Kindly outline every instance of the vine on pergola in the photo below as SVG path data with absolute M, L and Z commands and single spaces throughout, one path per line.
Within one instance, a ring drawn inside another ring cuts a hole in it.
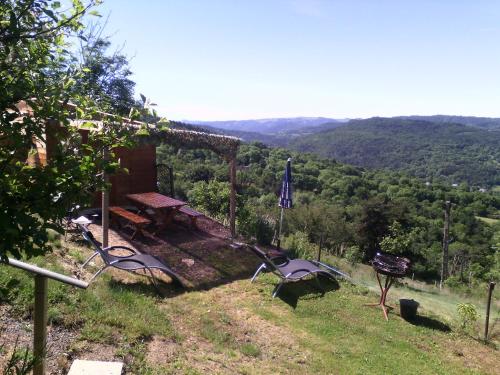
M 145 135 L 137 135 L 135 138 L 139 144 L 152 144 L 159 145 L 162 143 L 168 143 L 169 145 L 194 149 L 199 148 L 211 150 L 228 162 L 235 159 L 238 149 L 241 143 L 240 139 L 235 137 L 221 135 L 189 130 L 184 130 L 168 128 L 154 128 L 150 127 Z

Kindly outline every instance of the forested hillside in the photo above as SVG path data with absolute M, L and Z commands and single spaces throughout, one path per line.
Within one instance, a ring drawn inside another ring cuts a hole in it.
M 500 260 L 495 253 L 493 236 L 496 228 L 476 217 L 497 217 L 500 206 L 500 197 L 488 193 L 470 192 L 462 187 L 457 188 L 437 183 L 427 185 L 421 180 L 402 173 L 368 171 L 309 154 L 293 152 L 280 148 L 269 148 L 261 143 L 242 145 L 238 157 L 238 230 L 262 243 L 270 243 L 276 228 L 278 194 L 285 162 L 290 155 L 293 159 L 293 179 L 295 207 L 287 211 L 284 231 L 286 246 L 297 254 L 303 256 L 315 252 L 321 238 L 325 249 L 354 261 L 369 259 L 377 249 L 407 255 L 413 260 L 416 276 L 427 279 L 437 279 L 440 267 L 444 201 L 453 201 L 450 253 L 452 276 L 449 282 L 489 280 L 500 272 Z M 228 165 L 210 152 L 203 150 L 185 150 L 162 145 L 158 150 L 158 161 L 174 167 L 176 195 L 214 217 L 224 220 L 228 212 Z
M 444 115 L 422 116 L 418 116 L 402 116 L 397 118 L 428 121 L 438 123 L 453 123 L 466 125 L 485 129 L 496 130 L 500 130 L 500 118 L 479 117 L 469 116 L 458 116 Z
M 347 125 L 297 138 L 291 138 L 288 147 L 303 152 L 314 152 L 324 157 L 333 158 L 339 161 L 368 168 L 400 170 L 430 181 L 443 178 L 449 183 L 464 183 L 477 187 L 491 187 L 500 184 L 500 131 L 489 131 L 459 124 L 443 123 L 435 123 L 426 121 L 392 118 L 372 118 L 365 120 L 351 120 Z

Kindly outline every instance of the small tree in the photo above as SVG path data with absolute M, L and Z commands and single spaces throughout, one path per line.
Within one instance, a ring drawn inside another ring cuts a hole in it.
M 77 129 L 69 125 L 69 118 L 91 118 L 96 115 L 94 102 L 89 100 L 85 93 L 72 90 L 75 82 L 89 72 L 75 65 L 68 40 L 78 37 L 84 27 L 83 18 L 86 13 L 96 14 L 91 8 L 98 4 L 100 0 L 72 0 L 71 6 L 62 8 L 60 1 L 36 0 L 5 0 L 0 3 L 0 225 L 0 259 L 10 254 L 16 257 L 38 255 L 50 250 L 48 229 L 60 230 L 60 222 L 71 205 L 84 199 L 86 192 L 99 187 L 100 182 L 96 175 L 103 169 L 109 172 L 116 170 L 118 163 L 111 157 L 109 161 L 102 161 L 101 150 L 130 144 L 130 138 L 117 117 L 104 117 L 101 131 L 91 131 L 89 142 L 84 145 Z M 50 159 L 45 167 L 27 164 L 27 156 L 36 152 L 36 145 L 47 145 L 50 133 L 53 137 Z M 86 110 L 77 109 L 74 113 L 67 104 L 74 97 Z M 23 111 L 19 103 L 26 103 Z
M 102 36 L 104 26 L 98 25 L 91 25 L 82 36 L 80 40 L 79 64 L 86 72 L 86 74 L 78 78 L 73 89 L 77 92 L 83 93 L 97 102 L 99 106 L 110 112 L 124 116 L 128 116 L 130 109 L 136 105 L 134 97 L 134 91 L 135 83 L 129 78 L 132 74 L 127 57 L 119 50 L 109 53 L 111 43 L 108 38 Z
M 226 220 L 229 213 L 229 195 L 230 193 L 228 184 L 214 180 L 208 181 L 210 182 L 199 181 L 194 184 L 193 189 L 188 192 L 189 202 L 214 217 L 221 220 Z
M 386 236 L 381 240 L 380 245 L 382 251 L 388 253 L 398 255 L 404 254 L 409 252 L 413 244 L 417 240 L 419 229 L 415 228 L 411 230 L 405 230 L 402 226 L 398 221 L 394 221 L 389 228 L 389 235 Z
M 459 303 L 457 306 L 457 311 L 459 318 L 460 328 L 463 332 L 468 333 L 472 333 L 474 325 L 479 318 L 479 315 L 475 306 L 471 303 Z

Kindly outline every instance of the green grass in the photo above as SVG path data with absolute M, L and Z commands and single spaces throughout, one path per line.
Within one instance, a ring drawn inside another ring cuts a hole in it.
M 480 220 L 490 225 L 494 225 L 500 222 L 500 220 L 499 219 L 495 219 L 486 217 L 476 216 L 476 219 Z
M 229 345 L 232 340 L 231 334 L 222 326 L 218 324 L 212 319 L 209 317 L 205 316 L 201 318 L 201 335 L 205 338 L 218 346 Z
M 456 322 L 457 318 L 457 304 L 466 302 L 473 303 L 480 314 L 480 322 L 483 323 L 485 306 L 487 295 L 487 288 L 486 284 L 477 285 L 466 294 L 457 292 L 446 287 L 441 290 L 437 286 L 417 281 L 413 281 L 408 276 L 394 284 L 388 295 L 388 300 L 393 304 L 397 304 L 400 299 L 413 299 L 419 302 L 419 311 L 428 314 L 439 316 L 447 322 L 452 323 Z M 375 274 L 371 266 L 361 264 L 351 265 L 346 261 L 332 256 L 326 255 L 324 260 L 328 263 L 334 264 L 343 270 L 348 270 L 356 284 L 366 288 L 373 293 L 379 293 L 379 287 L 376 280 Z M 498 316 L 500 313 L 500 292 L 498 288 L 494 291 L 492 312 L 491 316 Z
M 85 343 L 114 349 L 115 356 L 125 360 L 127 373 L 142 374 L 163 374 L 168 373 L 191 374 L 214 373 L 270 374 L 279 373 L 295 374 L 314 373 L 355 374 L 467 374 L 494 373 L 494 369 L 500 367 L 500 357 L 495 346 L 486 346 L 457 330 L 455 325 L 456 303 L 469 301 L 451 292 L 440 292 L 431 286 L 412 283 L 408 286 L 396 285 L 389 295 L 390 303 L 397 305 L 398 298 L 413 298 L 421 304 L 419 321 L 412 325 L 399 317 L 395 308 L 386 322 L 379 308 L 370 308 L 363 305 L 378 300 L 378 290 L 371 268 L 362 266 L 352 269 L 358 286 L 342 281 L 338 284 L 323 282 L 328 292 L 322 296 L 313 283 L 305 282 L 285 286 L 277 299 L 270 298 L 277 279 L 274 275 L 262 274 L 255 283 L 241 280 L 204 291 L 183 293 L 166 298 L 159 297 L 152 286 L 143 282 L 144 278 L 138 277 L 127 283 L 118 281 L 109 273 L 102 274 L 87 290 L 78 290 L 53 281 L 49 281 L 49 322 L 77 332 L 76 339 L 81 345 L 72 344 L 75 359 L 86 350 Z M 13 313 L 20 319 L 29 317 L 32 309 L 33 281 L 26 273 L 0 265 L 0 301 L 14 306 Z M 32 261 L 64 273 L 55 255 Z M 76 259 L 86 256 L 86 249 L 72 249 L 66 253 Z M 343 269 L 348 266 L 339 260 L 331 258 Z M 156 351 L 156 360 L 150 358 L 151 350 Z M 471 335 L 479 336 L 479 325 Z M 492 317 L 499 316 L 496 304 Z
M 310 371 L 317 373 L 374 374 L 384 373 L 399 374 L 424 373 L 435 374 L 453 374 L 472 373 L 458 364 L 444 361 L 446 349 L 443 345 L 446 341 L 454 339 L 454 334 L 449 332 L 440 332 L 447 326 L 434 317 L 427 317 L 422 326 L 414 326 L 392 314 L 388 322 L 384 320 L 380 309 L 362 306 L 368 302 L 374 302 L 377 297 L 371 294 L 367 295 L 358 287 L 343 283 L 338 291 L 328 293 L 322 298 L 302 300 L 295 309 L 287 311 L 286 318 L 274 314 L 276 302 L 272 301 L 259 308 L 255 308 L 254 312 L 267 319 L 271 319 L 277 324 L 283 325 L 294 332 L 297 337 L 304 337 L 301 341 L 301 347 L 309 350 L 313 354 L 310 363 Z M 291 300 L 297 292 L 289 288 L 286 292 Z M 271 288 L 265 288 L 270 294 Z
M 261 353 L 261 350 L 255 345 L 251 343 L 245 343 L 240 347 L 240 351 L 245 355 L 251 357 L 259 357 Z

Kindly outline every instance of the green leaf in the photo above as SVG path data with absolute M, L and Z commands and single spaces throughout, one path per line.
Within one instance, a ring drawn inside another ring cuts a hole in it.
M 96 124 L 92 122 L 87 122 L 83 123 L 80 127 L 83 129 L 93 129 L 97 128 Z
M 148 130 L 149 129 L 143 128 L 139 129 L 136 133 L 136 135 L 143 136 L 148 136 L 150 134 Z
M 53 11 L 48 9 L 42 9 L 42 10 L 45 14 L 51 18 L 56 22 L 58 22 L 58 19 Z

